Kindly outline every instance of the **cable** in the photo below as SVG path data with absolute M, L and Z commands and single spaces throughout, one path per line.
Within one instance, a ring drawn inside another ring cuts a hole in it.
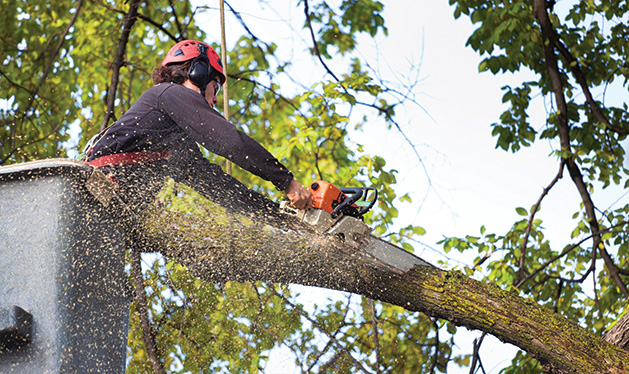
M 220 0 L 220 13 L 221 35 L 221 58 L 223 65 L 223 71 L 225 78 L 226 78 L 222 88 L 223 96 L 223 115 L 228 122 L 230 120 L 229 111 L 229 96 L 226 63 L 227 59 L 226 46 L 226 39 L 224 9 L 224 0 Z M 232 176 L 232 163 L 228 160 L 226 160 L 226 173 Z

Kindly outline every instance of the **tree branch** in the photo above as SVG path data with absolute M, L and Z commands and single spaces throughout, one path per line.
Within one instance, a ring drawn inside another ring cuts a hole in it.
M 304 11 L 307 23 L 313 43 L 314 50 L 320 62 L 326 71 L 338 82 L 340 81 L 327 65 L 323 59 L 320 53 L 314 32 L 311 22 L 310 17 L 308 0 L 304 0 Z
M 473 344 L 472 365 L 471 363 L 469 374 L 473 374 L 476 373 L 477 362 L 478 363 L 478 367 L 482 370 L 483 373 L 485 373 L 480 357 L 480 355 L 479 351 L 483 341 L 486 335 L 486 333 L 482 333 L 480 337 L 475 339 L 474 340 Z
M 374 304 L 374 302 L 372 299 L 368 299 L 368 304 L 370 307 L 374 343 L 374 348 L 376 361 L 375 363 L 376 369 L 376 373 L 379 374 L 381 373 L 380 367 L 381 363 L 380 358 L 380 349 L 379 338 L 378 325 L 379 323 Z
M 370 256 L 360 248 L 352 247 L 299 226 L 299 233 L 265 229 L 258 224 L 243 228 L 227 224 L 219 211 L 210 219 L 202 219 L 194 215 L 169 211 L 157 205 L 145 212 L 140 226 L 142 231 L 135 241 L 148 251 L 158 251 L 184 264 L 195 275 L 207 281 L 222 283 L 229 280 L 295 283 L 352 292 L 366 297 L 400 306 L 410 311 L 420 311 L 431 317 L 445 319 L 457 325 L 486 332 L 527 351 L 551 373 L 608 373 L 629 371 L 629 352 L 621 350 L 550 310 L 490 284 L 479 282 L 455 272 L 450 272 L 427 266 L 417 266 L 405 272 L 398 271 Z M 287 224 L 292 226 L 293 220 L 287 216 Z
M 553 40 L 559 51 L 565 60 L 565 64 L 572 72 L 575 79 L 580 86 L 588 104 L 594 116 L 599 123 L 604 123 L 611 130 L 621 135 L 625 135 L 629 134 L 629 129 L 624 129 L 611 123 L 604 114 L 599 106 L 594 99 L 589 88 L 585 75 L 580 68 L 578 63 L 562 42 L 556 32 L 554 32 L 555 36 Z
M 174 2 L 170 4 L 170 6 L 171 12 L 174 18 L 175 22 L 175 24 L 179 33 L 179 38 L 182 38 L 183 36 L 184 30 L 181 26 L 178 15 L 177 14 L 174 6 Z M 183 8 L 186 9 L 188 9 L 188 7 Z M 186 27 L 187 29 L 187 24 Z
M 274 294 L 280 298 L 287 304 L 294 308 L 297 312 L 309 321 L 315 327 L 328 337 L 331 341 L 335 343 L 339 348 L 356 367 L 365 373 L 370 374 L 359 361 L 354 358 L 346 347 L 331 334 L 319 323 L 315 320 L 311 318 L 308 314 L 299 307 L 290 302 L 284 295 L 280 294 L 275 290 L 271 289 Z
M 136 295 L 137 308 L 141 323 L 141 327 L 148 356 L 152 366 L 154 373 L 161 374 L 166 374 L 163 364 L 159 356 L 154 340 L 154 335 L 149 318 L 145 292 L 145 287 L 141 267 L 141 252 L 135 245 L 132 251 L 132 270 Z
M 32 98 L 24 109 L 20 109 L 22 112 L 22 121 L 24 120 L 37 99 L 37 95 L 41 86 L 43 85 L 47 78 L 53 64 L 62 47 L 67 35 L 77 19 L 83 3 L 83 0 L 78 0 L 73 16 L 61 35 L 59 40 L 46 66 L 43 71 L 39 80 L 33 90 L 27 90 L 30 94 Z M 21 147 L 16 145 L 16 139 L 17 124 L 13 126 L 11 140 L 12 150 L 4 159 L 0 161 L 0 165 L 4 164 L 16 150 Z M 44 139 L 50 136 L 48 134 Z
M 65 40 L 67 35 L 77 19 L 84 0 L 78 0 L 75 12 L 69 23 L 66 27 L 60 38 L 59 42 L 55 48 L 50 59 L 49 60 L 47 65 L 42 73 L 42 75 L 37 85 L 32 93 L 33 99 L 37 94 L 40 88 L 43 84 L 47 77 L 53 65 L 55 59 L 61 49 L 62 45 Z M 29 107 L 24 113 L 28 112 Z
M 592 233 L 596 233 L 600 231 L 593 202 L 585 184 L 580 169 L 571 155 L 570 134 L 567 105 L 565 99 L 563 86 L 554 48 L 555 33 L 546 10 L 545 0 L 534 0 L 534 14 L 541 27 L 544 53 L 545 54 L 547 70 L 555 96 L 557 107 L 557 123 L 562 155 L 561 156 L 565 162 L 571 177 L 581 196 Z M 629 299 L 629 292 L 619 276 L 617 267 L 607 252 L 598 234 L 593 234 L 593 240 L 592 251 L 600 253 L 614 282 L 624 296 Z
M 177 37 L 168 31 L 164 26 L 143 15 L 138 13 L 137 17 L 142 20 L 152 25 L 156 28 L 164 33 L 171 39 L 174 41 L 178 41 Z M 121 14 L 126 14 L 123 10 L 117 9 L 107 4 L 105 4 L 97 0 L 89 0 L 94 3 L 104 7 L 110 11 L 115 12 Z
M 5 157 L 0 160 L 0 165 L 2 165 L 17 151 L 21 148 L 43 141 L 47 139 L 54 134 L 56 134 L 58 129 L 62 124 L 62 122 L 59 122 L 49 133 L 37 139 L 33 140 L 20 144 L 16 146 L 10 151 L 9 151 Z
M 540 206 L 542 201 L 547 195 L 554 186 L 563 175 L 563 170 L 565 163 L 563 159 L 560 162 L 559 171 L 552 181 L 543 191 L 541 195 L 538 200 L 532 208 L 529 217 L 527 224 L 526 231 L 523 239 L 523 243 L 521 247 L 521 253 L 519 263 L 519 268 L 518 277 L 514 283 L 515 284 L 523 284 L 519 282 L 525 277 L 526 270 L 524 262 L 527 248 L 528 241 L 534 218 Z
M 143 0 L 132 0 L 128 12 L 124 17 L 123 28 L 119 41 L 116 55 L 113 62 L 111 83 L 107 95 L 107 105 L 102 123 L 100 127 L 100 131 L 104 130 L 107 126 L 114 113 L 114 106 L 117 88 L 119 81 L 120 69 L 123 65 L 126 48 L 131 30 L 138 17 L 138 8 Z
M 592 238 L 593 234 L 584 238 L 577 243 L 566 248 L 559 254 L 555 256 L 536 269 L 530 274 L 516 282 L 514 284 L 515 287 L 519 287 L 533 278 L 551 264 L 560 258 L 566 255 L 573 250 L 577 248 L 586 241 Z M 579 282 L 585 279 L 589 273 L 593 270 L 593 264 L 591 263 L 590 267 L 582 277 L 580 280 L 570 280 L 562 279 L 564 280 L 574 282 Z M 608 232 L 613 233 L 613 232 L 617 233 L 620 231 L 615 231 L 607 229 L 595 234 L 599 235 Z M 619 269 L 619 273 L 625 275 L 629 275 L 629 271 L 623 269 Z M 480 263 L 484 262 L 488 257 L 487 255 L 481 259 Z M 615 226 L 621 226 L 627 223 L 624 222 Z M 549 275 L 548 279 L 553 278 L 557 279 L 559 277 L 550 277 Z M 474 268 L 479 265 L 480 264 L 475 264 Z M 593 255 L 592 263 L 595 259 Z M 593 251 L 594 256 L 596 252 Z
M 439 341 L 440 343 L 439 334 L 439 327 L 436 319 L 432 319 L 431 322 L 432 322 L 433 328 L 435 331 L 435 341 L 433 345 L 434 350 L 434 354 L 432 356 L 432 360 L 429 369 L 429 373 L 433 374 L 434 373 L 438 363 L 439 353 Z
M 225 3 L 229 8 L 244 29 L 249 35 L 252 39 L 253 41 L 258 42 L 262 44 L 268 49 L 271 48 L 269 44 L 261 40 L 255 35 L 253 33 L 246 23 L 245 24 L 244 20 L 241 15 L 240 12 L 235 11 L 235 10 L 226 0 Z

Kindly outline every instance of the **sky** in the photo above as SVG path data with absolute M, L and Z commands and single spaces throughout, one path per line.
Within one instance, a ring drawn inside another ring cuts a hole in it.
M 367 41 L 359 47 L 361 55 L 388 80 L 399 81 L 417 75 L 419 80 L 415 92 L 418 105 L 409 104 L 397 109 L 399 123 L 421 157 L 421 162 L 399 132 L 384 129 L 377 121 L 366 126 L 363 132 L 349 134 L 352 141 L 365 145 L 365 153 L 381 155 L 387 160 L 387 166 L 398 171 L 397 196 L 409 193 L 414 202 L 398 206 L 400 225 L 420 225 L 428 231 L 420 240 L 424 244 L 416 246 L 416 255 L 434 263 L 445 259 L 437 242 L 445 236 L 461 236 L 478 233 L 482 224 L 491 232 L 505 233 L 516 220 L 521 219 L 514 209 L 521 206 L 528 210 L 557 173 L 557 161 L 548 155 L 555 149 L 555 144 L 540 142 L 515 154 L 496 149 L 490 126 L 506 108 L 502 103 L 502 86 L 535 78 L 529 73 L 495 76 L 490 73 L 478 73 L 478 66 L 482 58 L 464 44 L 475 28 L 466 17 L 454 21 L 453 10 L 446 0 L 399 1 L 385 1 L 384 16 L 389 33 L 387 37 L 379 35 L 376 43 Z M 241 0 L 232 4 L 241 15 L 254 34 L 263 40 L 272 40 L 289 47 L 277 52 L 289 56 L 297 66 L 310 64 L 300 49 L 310 36 L 300 28 L 303 22 L 303 11 L 296 1 L 264 1 L 261 9 L 259 0 Z M 569 239 L 570 229 L 565 223 L 577 209 L 578 194 L 568 179 L 564 178 L 548 197 L 539 216 L 543 218 L 551 240 L 563 244 Z M 492 338 L 486 338 L 481 353 L 486 373 L 497 373 L 517 351 L 513 346 L 503 344 Z M 196 19 L 199 25 L 218 42 L 220 29 L 218 12 L 210 10 Z M 531 106 L 533 128 L 538 130 L 544 127 L 545 116 L 551 104 L 538 97 Z M 292 359 L 277 351 L 272 354 L 266 373 L 285 373 Z M 330 292 L 302 287 L 297 289 L 304 295 L 306 308 L 309 302 L 317 303 Z M 314 82 L 321 79 L 323 69 L 314 67 L 300 70 L 300 78 Z M 226 17 L 226 39 L 242 34 L 241 26 L 231 17 Z M 463 350 L 470 352 L 472 340 L 480 334 L 472 331 L 456 341 Z M 450 266 L 473 263 L 473 258 L 450 253 Z M 293 29 L 283 29 L 284 21 L 293 21 Z M 607 203 L 612 204 L 619 195 L 613 195 Z M 627 101 L 627 94 L 624 88 L 622 100 Z

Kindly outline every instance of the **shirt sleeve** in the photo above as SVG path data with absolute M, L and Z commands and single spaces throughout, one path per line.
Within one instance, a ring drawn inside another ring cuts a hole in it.
M 256 141 L 239 130 L 206 102 L 202 95 L 188 88 L 177 84 L 173 84 L 166 88 L 159 97 L 159 108 L 167 115 L 193 140 L 215 154 L 222 156 L 250 172 L 273 183 L 278 190 L 283 191 L 288 187 L 293 178 L 293 174 L 269 152 Z

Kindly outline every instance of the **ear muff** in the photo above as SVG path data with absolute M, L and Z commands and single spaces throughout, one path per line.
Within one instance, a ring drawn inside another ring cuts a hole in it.
M 200 43 L 196 43 L 199 54 L 192 62 L 188 73 L 188 77 L 192 83 L 199 87 L 203 96 L 205 96 L 206 88 L 214 74 L 207 55 L 207 47 Z

